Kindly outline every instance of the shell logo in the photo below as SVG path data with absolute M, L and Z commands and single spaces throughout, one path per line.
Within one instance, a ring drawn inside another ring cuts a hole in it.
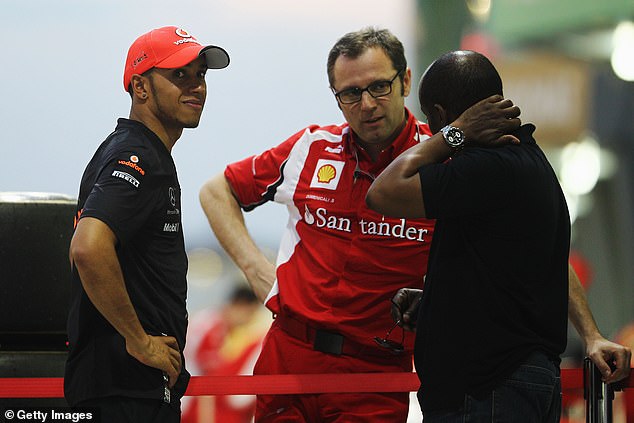
M 345 165 L 345 161 L 323 159 L 319 159 L 316 163 L 310 185 L 310 188 L 314 188 L 332 190 L 336 190 L 340 179 L 343 174 L 343 170 Z
M 335 178 L 336 174 L 336 170 L 335 167 L 329 164 L 326 164 L 319 169 L 317 174 L 317 178 L 319 183 L 328 183 Z

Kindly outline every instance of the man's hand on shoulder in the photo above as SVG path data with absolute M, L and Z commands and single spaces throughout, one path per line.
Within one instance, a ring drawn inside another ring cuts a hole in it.
M 509 134 L 517 130 L 521 125 L 521 120 L 519 119 L 520 111 L 519 107 L 515 106 L 511 100 L 505 99 L 499 95 L 495 95 L 482 100 L 466 110 L 451 124 L 464 132 L 466 141 L 465 146 L 474 145 L 492 147 L 508 144 L 519 144 L 519 139 Z

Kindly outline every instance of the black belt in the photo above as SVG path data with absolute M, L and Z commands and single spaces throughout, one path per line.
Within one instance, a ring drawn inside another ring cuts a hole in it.
M 314 350 L 335 355 L 361 356 L 366 355 L 386 357 L 391 355 L 382 349 L 360 344 L 349 339 L 338 333 L 315 328 L 305 323 L 293 318 L 283 315 L 277 315 L 275 319 L 278 323 L 281 329 L 290 335 L 308 344 L 312 344 Z

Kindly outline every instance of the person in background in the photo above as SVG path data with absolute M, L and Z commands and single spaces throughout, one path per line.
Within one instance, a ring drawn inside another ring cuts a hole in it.
M 521 126 L 496 148 L 486 148 L 479 138 L 463 131 L 462 112 L 493 95 L 502 96 L 502 81 L 496 69 L 486 57 L 473 51 L 454 51 L 441 56 L 425 72 L 419 86 L 419 101 L 434 136 L 401 155 L 378 176 L 368 191 L 366 201 L 370 208 L 387 216 L 407 218 L 434 218 L 436 223 L 424 290 L 401 289 L 393 298 L 392 314 L 398 323 L 416 327 L 415 363 L 420 382 L 419 399 L 425 422 L 488 422 L 495 421 L 558 422 L 561 410 L 561 391 L 559 356 L 566 347 L 568 306 L 571 301 L 570 317 L 591 350 L 597 341 L 602 343 L 604 364 L 615 364 L 618 369 L 605 375 L 609 381 L 628 375 L 630 350 L 604 340 L 596 329 L 578 281 L 568 261 L 570 246 L 570 222 L 566 202 L 554 172 L 532 135 L 535 127 L 530 124 Z
M 407 64 L 402 43 L 387 29 L 365 28 L 345 35 L 331 48 L 327 61 L 327 74 L 334 99 L 346 120 L 343 124 L 305 127 L 275 147 L 227 166 L 224 172 L 210 179 L 201 189 L 200 200 L 213 231 L 223 247 L 245 275 L 257 296 L 273 313 L 275 318 L 267 334 L 253 374 L 361 373 L 370 372 L 407 372 L 412 370 L 413 337 L 398 328 L 386 335 L 393 325 L 388 314 L 391 296 L 401 287 L 422 287 L 434 222 L 427 219 L 392 218 L 368 209 L 364 202 L 366 192 L 373 180 L 394 159 L 409 148 L 425 142 L 430 133 L 428 126 L 418 120 L 403 104 L 411 89 L 411 71 Z M 407 421 L 409 393 L 360 393 L 356 394 L 258 395 L 256 409 L 256 422 L 362 421 L 377 423 Z M 269 261 L 247 232 L 242 211 L 250 211 L 269 201 L 285 205 L 289 215 L 288 225 L 280 245 L 276 266 Z M 497 99 L 481 103 L 465 112 L 463 129 L 472 137 L 494 140 L 519 126 L 519 120 L 513 119 L 519 112 L 510 102 Z
M 181 28 L 170 26 L 153 30 L 139 37 L 130 47 L 125 65 L 123 86 L 132 99 L 129 119 L 119 119 L 115 129 L 100 146 L 86 168 L 81 181 L 74 232 L 69 252 L 73 275 L 71 305 L 68 320 L 69 352 L 65 370 L 64 389 L 67 402 L 73 407 L 97 407 L 103 422 L 180 422 L 180 400 L 190 379 L 183 360 L 187 322 L 186 298 L 187 288 L 187 261 L 182 232 L 180 188 L 171 151 L 184 129 L 198 127 L 208 91 L 204 77 L 208 69 L 220 69 L 229 65 L 229 56 L 221 47 L 201 45 L 191 34 Z
M 212 376 L 245 375 L 252 374 L 255 361 L 260 351 L 262 341 L 271 320 L 249 286 L 237 285 L 224 305 L 218 310 L 204 310 L 193 317 L 190 322 L 187 338 L 187 346 L 185 354 L 190 372 L 194 375 Z M 222 395 L 211 397 L 187 397 L 183 405 L 183 423 L 247 423 L 252 421 L 255 409 L 255 395 Z

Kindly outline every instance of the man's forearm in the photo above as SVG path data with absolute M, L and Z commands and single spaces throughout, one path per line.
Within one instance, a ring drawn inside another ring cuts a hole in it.
M 215 235 L 223 248 L 245 275 L 257 297 L 263 302 L 271 289 L 274 278 L 274 266 L 257 246 L 247 230 L 243 215 L 238 203 L 232 193 L 229 185 L 224 176 L 220 174 L 208 181 L 200 191 L 200 202 Z
M 585 354 L 590 357 L 601 373 L 604 382 L 612 383 L 627 377 L 630 372 L 631 351 L 628 347 L 609 341 L 601 335 L 587 302 L 584 290 L 573 268 L 569 264 L 569 317 L 583 341 L 585 348 Z
M 141 324 L 126 289 L 122 278 L 115 277 L 114 275 L 103 275 L 97 274 L 91 270 L 84 267 L 85 268 L 77 268 L 85 291 L 93 304 L 104 317 L 117 331 L 126 340 L 126 344 L 132 344 L 141 349 L 147 342 L 148 336 Z
M 569 263 L 569 286 L 568 315 L 569 319 L 586 345 L 590 340 L 602 337 L 598 329 L 596 322 L 588 305 L 585 293 L 578 277 L 573 267 Z
M 445 142 L 442 134 L 438 133 L 426 140 L 412 147 L 400 155 L 383 170 L 370 187 L 366 195 L 366 203 L 369 208 L 387 216 L 411 218 L 425 218 L 426 215 L 418 171 L 421 166 L 445 161 L 451 155 L 451 149 Z

